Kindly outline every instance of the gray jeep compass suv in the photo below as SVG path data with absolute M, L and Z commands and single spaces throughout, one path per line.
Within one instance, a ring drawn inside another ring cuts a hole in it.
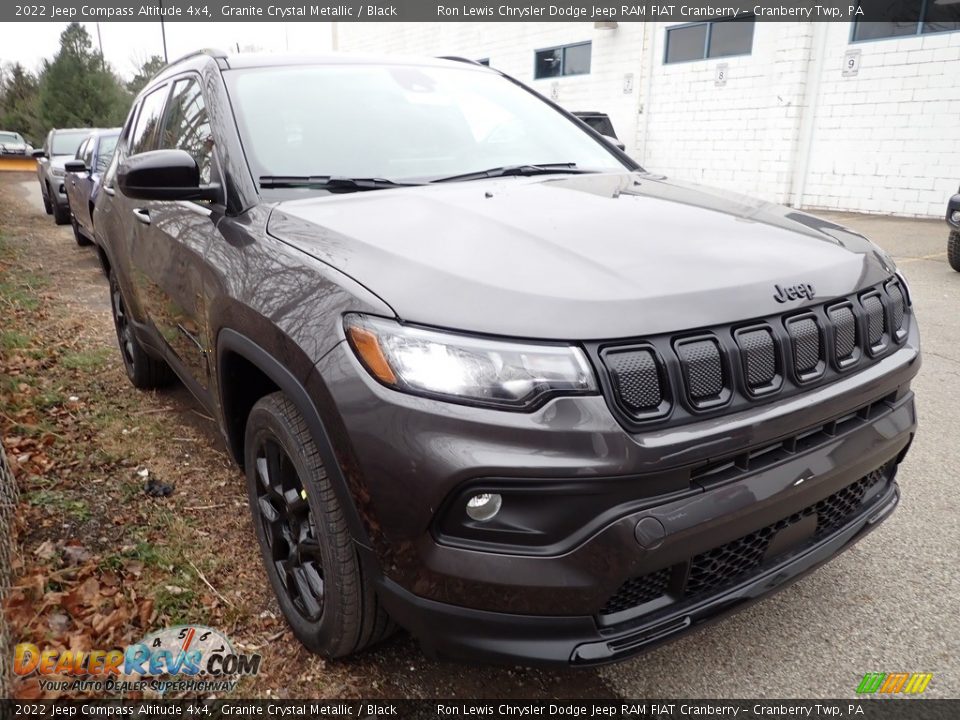
M 795 210 L 654 176 L 563 110 L 501 73 L 466 61 L 369 57 L 282 58 L 202 52 L 173 63 L 152 79 L 134 102 L 96 204 L 94 224 L 108 274 L 120 351 L 135 386 L 156 387 L 175 373 L 219 421 L 227 444 L 243 469 L 265 570 L 293 632 L 308 648 L 329 657 L 348 656 L 404 626 L 433 654 L 486 661 L 590 665 L 625 658 L 787 585 L 858 541 L 894 510 L 900 495 L 895 475 L 917 428 L 910 382 L 920 367 L 919 339 L 907 285 L 888 256 L 856 232 Z

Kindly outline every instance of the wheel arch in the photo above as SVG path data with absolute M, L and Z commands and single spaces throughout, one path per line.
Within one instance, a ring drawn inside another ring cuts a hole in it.
M 218 388 L 225 435 L 231 454 L 242 468 L 244 464 L 243 438 L 249 411 L 259 398 L 276 390 L 283 392 L 294 404 L 303 417 L 315 443 L 342 508 L 354 541 L 366 547 L 370 547 L 369 536 L 361 520 L 329 434 L 317 408 L 305 386 L 290 370 L 267 350 L 243 334 L 231 328 L 222 328 L 217 335 L 217 366 Z M 228 385 L 231 371 L 238 371 L 245 382 L 244 393 Z

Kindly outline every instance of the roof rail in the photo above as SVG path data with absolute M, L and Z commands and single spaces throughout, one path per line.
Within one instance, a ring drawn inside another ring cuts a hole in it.
M 167 63 L 166 68 L 182 61 L 196 56 L 205 55 L 217 59 L 225 58 L 229 55 L 221 50 L 213 48 L 202 48 L 186 54 Z
M 224 60 L 228 57 L 227 53 L 221 50 L 210 48 L 202 48 L 184 55 L 166 63 L 163 67 L 151 76 L 145 87 L 150 85 L 154 80 L 174 65 L 190 58 L 204 55 L 210 57 L 219 61 Z
M 452 61 L 459 62 L 486 67 L 481 63 L 476 60 L 471 59 L 460 56 L 438 56 L 437 59 L 449 60 Z

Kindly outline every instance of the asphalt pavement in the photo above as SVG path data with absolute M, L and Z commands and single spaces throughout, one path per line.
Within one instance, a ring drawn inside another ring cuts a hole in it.
M 766 698 L 850 698 L 865 672 L 930 672 L 935 674 L 924 696 L 960 697 L 960 521 L 957 502 L 960 479 L 960 276 L 946 261 L 947 227 L 944 222 L 855 215 L 816 213 L 866 235 L 892 255 L 908 281 L 921 334 L 923 366 L 914 384 L 920 429 L 898 476 L 903 495 L 899 508 L 886 522 L 852 549 L 784 591 L 722 621 L 633 660 L 603 669 L 601 674 L 613 690 L 628 697 Z

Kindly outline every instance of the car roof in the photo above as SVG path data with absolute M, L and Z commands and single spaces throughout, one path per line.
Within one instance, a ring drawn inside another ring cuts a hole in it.
M 402 65 L 412 65 L 436 67 L 473 67 L 482 71 L 493 72 L 485 66 L 458 59 L 408 55 L 396 55 L 361 53 L 332 52 L 323 54 L 307 55 L 299 55 L 260 53 L 243 53 L 228 55 L 224 59 L 230 69 L 303 65 L 346 65 L 357 64 L 395 66 Z

